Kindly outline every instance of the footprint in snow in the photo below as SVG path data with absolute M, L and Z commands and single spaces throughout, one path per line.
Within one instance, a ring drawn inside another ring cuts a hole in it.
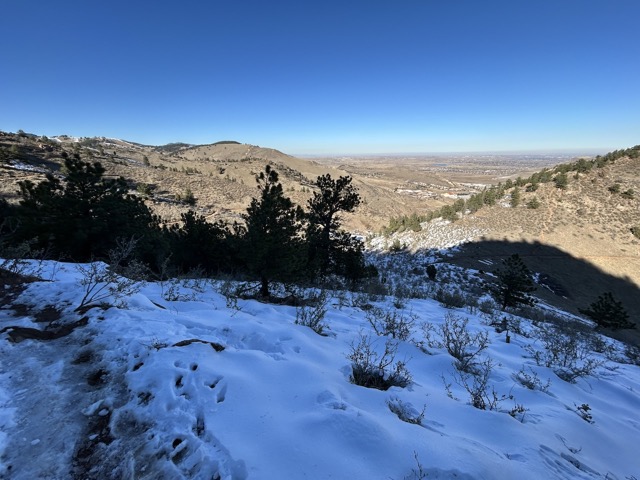
M 318 395 L 317 400 L 318 404 L 330 409 L 339 410 L 347 410 L 348 405 L 337 398 L 331 391 L 325 390 Z

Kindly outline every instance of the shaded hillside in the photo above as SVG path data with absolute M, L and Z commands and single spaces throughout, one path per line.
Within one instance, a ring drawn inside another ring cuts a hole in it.
M 591 259 L 578 258 L 559 248 L 538 242 L 485 240 L 462 245 L 447 261 L 465 268 L 470 268 L 486 272 L 491 272 L 498 268 L 502 260 L 513 254 L 518 254 L 532 271 L 537 274 L 538 286 L 535 296 L 552 305 L 575 314 L 579 314 L 579 309 L 588 307 L 603 292 L 613 292 L 614 296 L 622 302 L 631 319 L 637 326 L 636 330 L 624 330 L 613 333 L 614 337 L 640 344 L 640 289 L 636 283 L 630 279 L 611 274 L 598 267 Z M 490 276 L 484 275 L 484 280 L 491 281 Z

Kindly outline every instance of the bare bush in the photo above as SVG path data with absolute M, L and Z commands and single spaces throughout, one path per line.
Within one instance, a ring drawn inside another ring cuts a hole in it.
M 238 303 L 240 293 L 238 283 L 229 278 L 222 281 L 219 287 L 219 293 L 225 297 L 226 307 L 238 311 L 242 310 Z
M 545 384 L 538 376 L 538 374 L 529 367 L 529 372 L 526 372 L 523 366 L 513 377 L 518 383 L 528 389 L 533 390 L 538 390 L 544 393 L 548 393 L 551 383 L 549 378 Z
M 390 340 L 385 341 L 384 352 L 380 355 L 375 348 L 375 341 L 369 336 L 360 334 L 358 342 L 351 344 L 351 351 L 347 357 L 352 363 L 352 373 L 349 381 L 357 385 L 382 390 L 386 390 L 392 386 L 407 387 L 412 381 L 412 377 L 406 366 L 406 361 L 395 360 L 398 344 Z
M 310 304 L 303 305 L 296 307 L 296 318 L 295 323 L 301 325 L 311 328 L 315 332 L 320 335 L 324 335 L 324 331 L 327 326 L 324 322 L 324 318 L 327 312 L 327 308 L 329 301 L 328 295 L 323 291 L 315 298 L 314 298 Z
M 182 301 L 184 302 L 197 300 L 197 294 L 193 291 L 186 292 L 182 289 L 187 289 L 191 290 L 188 279 L 172 278 L 165 282 L 161 293 L 163 300 L 171 302 L 178 301 Z
M 365 317 L 370 324 L 377 335 L 382 336 L 389 336 L 395 339 L 406 341 L 411 337 L 412 331 L 416 321 L 416 316 L 410 312 L 409 313 L 375 307 L 365 312 Z
M 498 394 L 493 386 L 489 384 L 489 380 L 494 364 L 492 359 L 487 357 L 481 362 L 476 364 L 473 372 L 471 373 L 458 370 L 454 373 L 454 379 L 456 383 L 462 387 L 468 392 L 470 399 L 470 404 L 477 409 L 486 410 L 498 410 L 500 403 L 505 400 L 512 397 Z
M 640 366 L 640 347 L 633 345 L 627 345 L 624 352 L 626 359 L 627 363 Z
M 464 295 L 461 291 L 457 289 L 449 290 L 441 288 L 436 291 L 435 298 L 443 306 L 446 308 L 460 308 L 464 307 L 467 303 Z
M 142 288 L 143 284 L 139 281 L 118 275 L 106 264 L 99 262 L 92 262 L 85 265 L 76 265 L 76 269 L 82 276 L 80 283 L 84 291 L 84 295 L 76 310 L 80 310 L 89 306 L 98 304 L 112 298 L 115 305 L 120 307 L 125 305 L 125 298 L 136 293 Z
M 478 307 L 481 312 L 485 314 L 493 314 L 494 312 L 498 307 L 496 303 L 491 299 L 490 298 L 486 298 L 479 302 L 478 303 Z
M 587 422 L 592 424 L 595 423 L 593 419 L 593 417 L 591 413 L 591 408 L 588 404 L 584 403 L 580 405 L 574 404 L 576 407 L 576 412 L 581 418 Z
M 30 258 L 37 258 L 43 255 L 44 250 L 33 250 L 31 246 L 31 242 L 23 242 L 15 246 L 5 246 L 0 237 L 0 271 L 6 272 L 15 276 L 29 276 L 40 277 L 41 271 L 40 267 L 35 267 L 26 259 Z
M 524 405 L 516 403 L 512 409 L 508 412 L 510 416 L 518 420 L 522 423 L 524 423 L 524 419 L 526 412 L 530 410 L 526 408 L 525 409 Z
M 448 312 L 445 316 L 445 321 L 436 329 L 432 324 L 423 324 L 423 332 L 427 345 L 431 348 L 445 348 L 450 355 L 456 359 L 454 365 L 459 371 L 466 372 L 471 372 L 475 368 L 477 359 L 481 352 L 487 349 L 490 343 L 488 333 L 485 331 L 472 334 L 468 328 L 468 319 L 456 315 Z M 438 335 L 438 338 L 434 338 L 434 333 Z
M 537 365 L 552 368 L 558 377 L 570 383 L 574 383 L 579 378 L 594 375 L 597 369 L 607 363 L 592 356 L 588 340 L 583 333 L 573 329 L 547 326 L 539 329 L 538 336 L 543 345 L 543 350 L 535 349 L 531 344 L 525 347 L 535 361 Z

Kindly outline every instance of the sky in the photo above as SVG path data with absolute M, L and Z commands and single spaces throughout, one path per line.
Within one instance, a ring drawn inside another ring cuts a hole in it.
M 517 0 L 286 1 L 101 1 L 60 0 L 53 2 L 24 0 L 3 2 L 0 35 L 0 131 L 22 130 L 40 135 L 107 136 L 155 145 L 179 141 L 197 144 L 234 140 L 303 155 L 386 153 L 572 150 L 627 148 L 640 142 L 640 38 L 637 32 L 640 4 L 639 0 Z

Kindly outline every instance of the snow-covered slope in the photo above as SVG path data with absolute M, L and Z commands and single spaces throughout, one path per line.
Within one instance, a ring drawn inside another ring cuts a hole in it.
M 365 306 L 362 295 L 331 295 L 324 318 L 326 337 L 296 323 L 296 308 L 240 299 L 235 306 L 219 293 L 220 284 L 169 285 L 145 284 L 138 293 L 121 298 L 118 307 L 88 310 L 88 324 L 59 339 L 11 342 L 8 329 L 0 337 L 0 477 L 17 480 L 82 478 L 113 479 L 446 479 L 626 479 L 639 478 L 638 441 L 640 437 L 640 368 L 611 360 L 623 357 L 621 345 L 611 344 L 607 355 L 589 354 L 600 363 L 592 375 L 570 383 L 556 376 L 557 368 L 538 365 L 533 357 L 543 346 L 534 326 L 521 319 L 518 335 L 512 332 L 511 344 L 478 314 L 446 309 L 433 300 L 407 300 L 399 311 L 388 298 Z M 373 311 L 380 315 L 396 313 L 410 322 L 410 338 L 397 343 L 396 361 L 404 361 L 413 378 L 410 386 L 383 391 L 352 385 L 349 355 L 365 336 L 380 354 L 388 339 L 376 336 L 369 322 Z M 73 322 L 81 317 L 73 311 L 83 297 L 82 277 L 74 264 L 41 263 L 41 282 L 31 283 L 15 302 L 29 306 L 15 312 L 7 308 L 0 310 L 0 330 L 12 324 L 41 329 L 46 324 L 36 323 L 37 309 L 51 304 L 63 310 L 60 322 Z M 491 343 L 478 358 L 494 360 L 486 392 L 500 398 L 494 410 L 475 409 L 448 352 L 437 345 L 439 327 L 450 317 L 467 320 L 470 334 L 486 332 Z M 533 390 L 522 385 L 523 372 L 531 379 Z M 426 337 L 421 323 L 433 324 Z

